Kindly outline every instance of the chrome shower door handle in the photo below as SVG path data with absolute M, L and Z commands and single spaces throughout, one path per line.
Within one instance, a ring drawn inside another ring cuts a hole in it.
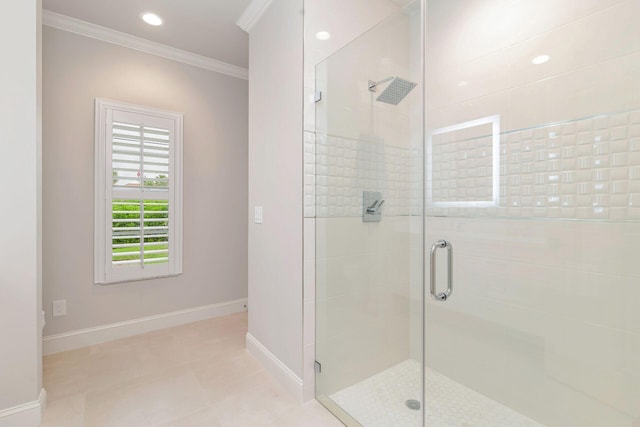
M 453 268 L 452 264 L 453 262 L 452 247 L 451 243 L 445 240 L 440 240 L 432 245 L 430 252 L 430 293 L 432 298 L 437 301 L 446 301 L 451 295 L 453 291 Z M 438 293 L 436 289 L 436 253 L 439 248 L 446 248 L 447 250 L 448 278 L 446 291 Z

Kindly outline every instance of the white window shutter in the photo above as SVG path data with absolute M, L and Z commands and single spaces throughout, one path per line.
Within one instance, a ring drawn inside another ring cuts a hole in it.
M 95 283 L 110 283 L 136 280 L 180 274 L 182 263 L 182 115 L 99 99 L 96 102 L 96 216 Z

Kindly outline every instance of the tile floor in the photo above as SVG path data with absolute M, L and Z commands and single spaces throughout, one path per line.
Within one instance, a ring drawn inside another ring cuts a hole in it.
M 408 360 L 337 392 L 328 397 L 339 405 L 343 410 L 367 427 L 383 427 L 390 426 L 419 427 L 421 420 L 421 411 L 409 409 L 404 403 L 409 399 L 421 400 L 421 387 L 420 380 L 421 372 L 419 362 Z M 457 426 L 455 423 L 450 426 Z
M 44 417 L 43 427 L 154 426 L 208 426 L 260 427 L 267 426 L 341 427 L 341 423 L 315 401 L 299 404 L 245 351 L 245 336 L 247 328 L 247 313 L 239 313 L 111 342 L 47 356 L 43 360 L 44 384 L 48 394 L 48 408 Z
M 420 384 L 421 368 L 420 363 L 414 360 L 407 360 L 365 380 L 328 396 L 348 413 L 367 427 L 407 426 L 420 426 L 420 412 L 408 409 L 405 405 L 406 399 L 420 399 Z M 542 425 L 504 405 L 485 396 L 447 377 L 432 369 L 427 368 L 425 375 L 425 390 L 428 397 L 425 412 L 426 426 L 433 427 L 543 427 Z

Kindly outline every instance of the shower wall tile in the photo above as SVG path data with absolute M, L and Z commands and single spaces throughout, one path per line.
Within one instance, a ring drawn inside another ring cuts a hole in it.
M 639 201 L 632 191 L 640 187 L 640 140 L 637 136 L 640 110 L 625 112 L 542 126 L 536 128 L 510 132 L 503 132 L 500 136 L 499 203 L 488 207 L 470 206 L 471 202 L 490 202 L 494 184 L 490 135 L 464 140 L 434 139 L 431 161 L 434 170 L 426 183 L 433 188 L 432 199 L 427 202 L 427 215 L 436 216 L 541 218 L 563 219 L 637 220 L 636 206 Z
M 462 297 L 489 298 L 497 303 L 514 305 L 529 310 L 544 312 L 551 315 L 568 318 L 574 321 L 627 331 L 640 336 L 640 315 L 631 304 L 621 304 L 621 301 L 637 301 L 640 296 L 640 290 L 633 286 L 637 278 L 610 275 L 521 262 L 482 257 L 478 254 L 456 254 L 456 262 L 462 263 L 466 267 L 456 273 L 456 290 Z M 618 295 L 620 299 L 607 297 L 609 295 Z
M 627 360 L 633 360 L 638 343 L 638 336 L 621 330 L 610 329 L 589 323 L 577 322 L 563 315 L 557 316 L 475 295 L 458 295 L 459 301 L 449 308 L 429 302 L 427 309 L 427 364 L 448 376 L 464 381 L 467 386 L 482 390 L 483 394 L 506 404 L 517 411 L 533 416 L 545 425 L 598 427 L 604 425 L 632 426 L 640 414 L 635 369 Z M 515 384 L 519 393 L 513 393 Z
M 427 63 L 427 117 L 434 110 L 450 107 L 459 111 L 498 93 L 512 92 L 513 104 L 508 109 L 500 110 L 505 115 L 519 112 L 510 130 L 552 121 L 562 120 L 625 108 L 620 101 L 630 99 L 633 92 L 632 56 L 640 47 L 639 29 L 635 17 L 640 11 L 640 5 L 636 0 L 610 1 L 552 2 L 547 0 L 530 5 L 522 1 L 487 1 L 486 14 L 494 7 L 510 18 L 490 30 L 477 28 L 482 19 L 466 22 L 460 15 L 456 18 L 467 31 L 456 31 L 440 28 L 436 18 L 428 30 L 427 54 L 430 59 Z M 539 66 L 532 66 L 531 59 L 543 53 L 551 57 L 550 61 Z M 561 25 L 555 19 L 562 15 L 565 7 L 567 14 Z M 487 23 L 495 18 L 487 16 Z M 552 13 L 543 12 L 547 7 Z
M 310 216 L 314 213 L 319 217 L 362 217 L 362 191 L 381 191 L 384 201 L 383 216 L 409 215 L 411 199 L 411 153 L 408 149 L 383 143 L 379 141 L 357 140 L 307 132 L 305 136 L 305 172 L 315 170 L 315 175 L 305 174 L 305 216 Z
M 640 109 L 627 112 L 582 119 L 519 131 L 501 133 L 500 138 L 500 203 L 490 207 L 468 207 L 465 203 L 476 201 L 490 201 L 493 192 L 491 135 L 469 140 L 434 142 L 432 179 L 433 201 L 460 203 L 461 206 L 444 207 L 428 205 L 427 215 L 571 219 L 638 220 L 640 185 Z M 384 214 L 388 216 L 407 215 L 420 212 L 420 178 L 412 150 L 375 141 L 355 140 L 305 132 L 305 217 L 358 217 L 362 215 L 362 191 L 381 191 L 385 200 Z
M 635 221 L 616 222 L 608 221 L 539 221 L 535 220 L 505 221 L 488 218 L 462 218 L 432 217 L 427 219 L 427 227 L 430 239 L 428 241 L 446 238 L 453 240 L 455 236 L 456 254 L 477 254 L 479 241 L 483 254 L 487 257 L 509 261 L 527 263 L 607 275 L 640 278 L 640 264 L 634 261 L 640 247 L 640 224 Z
M 640 314 L 636 306 L 640 296 L 640 289 L 636 284 L 640 276 L 640 268 L 635 261 L 640 250 L 640 222 L 506 220 L 499 218 L 434 218 L 426 219 L 426 242 L 447 238 L 454 246 L 454 296 L 444 305 L 427 301 L 427 356 L 430 366 L 454 378 L 458 376 L 470 386 L 524 413 L 530 412 L 543 423 L 547 417 L 548 425 L 576 425 L 577 415 L 567 408 L 581 408 L 588 414 L 581 425 L 590 426 L 609 425 L 614 419 L 627 420 L 619 425 L 631 425 L 628 420 L 640 418 L 640 395 L 636 386 L 640 376 L 637 353 L 640 342 Z M 512 393 L 515 383 L 535 396 L 546 396 L 537 408 L 526 393 Z M 562 405 L 563 411 L 549 412 L 550 403 Z M 438 283 L 445 283 L 444 269 L 440 267 Z M 572 413 L 563 424 L 558 420 Z M 446 338 L 456 336 L 455 342 Z M 505 367 L 511 376 L 505 376 Z
M 315 198 L 316 168 L 315 147 L 316 149 L 315 138 L 315 132 L 305 131 L 303 143 L 304 145 L 304 162 L 303 166 L 304 174 L 304 218 L 311 218 L 315 217 Z

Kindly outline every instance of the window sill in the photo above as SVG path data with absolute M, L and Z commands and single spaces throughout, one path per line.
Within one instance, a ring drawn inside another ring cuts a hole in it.
M 108 281 L 96 282 L 95 281 L 94 285 L 112 285 L 116 284 L 125 283 L 139 282 L 158 279 L 177 277 L 183 274 L 183 272 L 179 272 L 177 273 L 160 275 L 154 276 L 135 278 L 127 279 L 122 279 Z

